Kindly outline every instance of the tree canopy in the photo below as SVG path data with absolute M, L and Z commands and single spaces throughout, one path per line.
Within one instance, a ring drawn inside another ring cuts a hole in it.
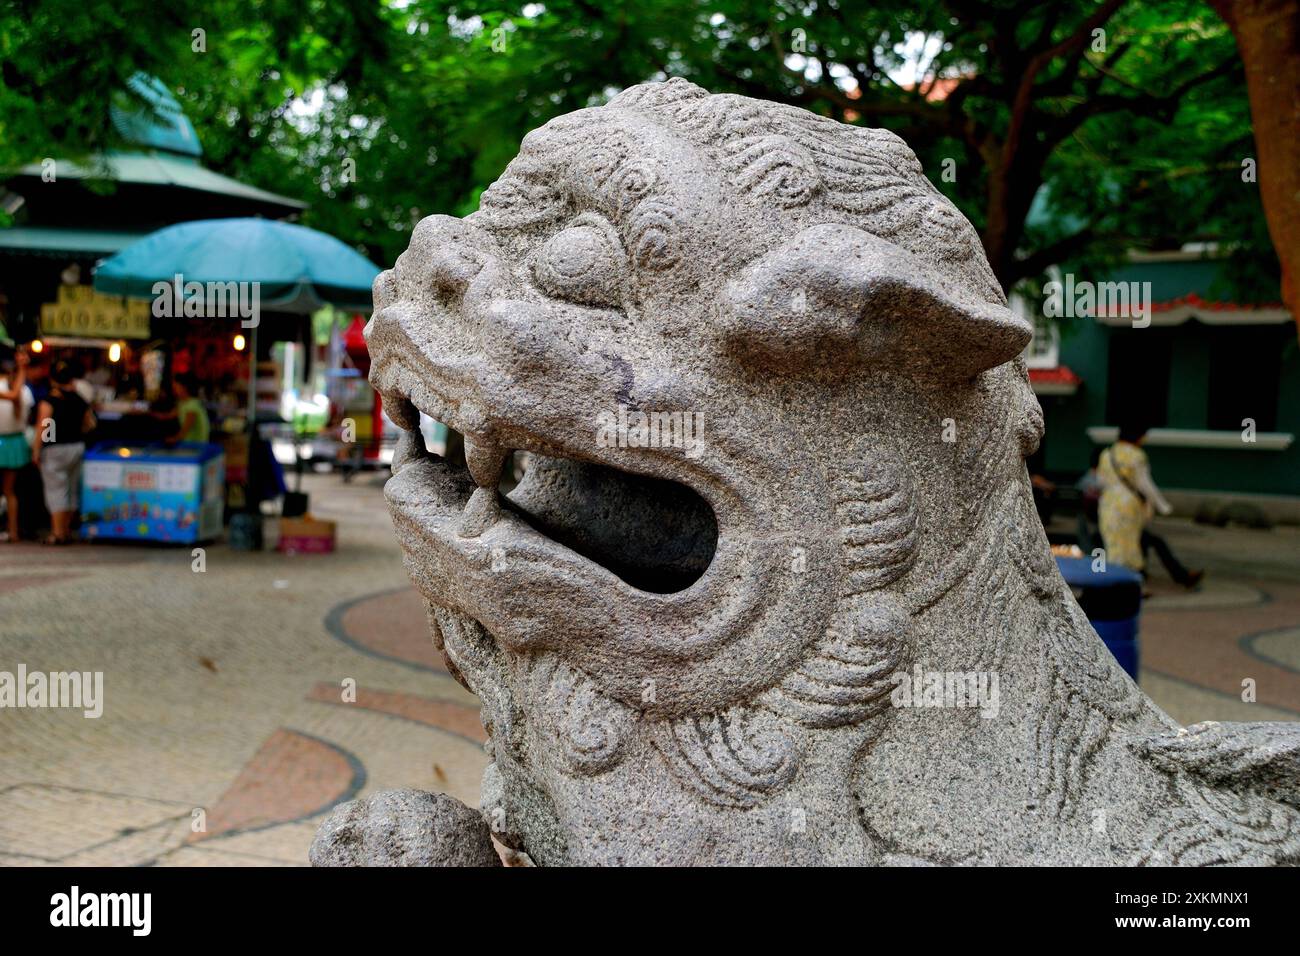
M 0 165 L 88 153 L 114 144 L 108 96 L 138 70 L 155 75 L 172 88 L 199 132 L 210 167 L 312 204 L 303 219 L 391 264 L 419 218 L 439 211 L 463 216 L 512 157 L 523 134 L 554 116 L 600 102 L 627 84 L 680 75 L 706 87 L 793 103 L 842 120 L 894 129 L 915 148 L 932 180 L 972 219 L 1004 287 L 1039 276 L 1049 264 L 1098 268 L 1132 245 L 1216 240 L 1238 253 L 1235 296 L 1277 296 L 1277 270 L 1254 181 L 1242 171 L 1255 154 L 1241 60 L 1227 25 L 1200 0 L 990 0 L 808 0 L 804 2 L 633 0 L 607 5 L 577 0 L 532 3 L 345 0 L 180 1 L 162 7 L 148 0 L 13 0 L 0 16 Z

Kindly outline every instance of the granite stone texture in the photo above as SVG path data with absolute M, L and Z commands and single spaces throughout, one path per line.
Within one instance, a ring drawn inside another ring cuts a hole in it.
M 499 841 L 537 864 L 1272 864 L 1300 859 L 1295 725 L 1237 725 L 1229 732 L 1185 733 L 1120 671 L 1057 572 L 1034 508 L 1024 460 L 1040 442 L 1044 422 L 1020 356 L 1032 329 L 1008 308 L 971 225 L 927 181 L 913 152 L 893 133 L 839 124 L 792 107 L 706 91 L 677 79 L 629 88 L 606 105 L 561 117 L 534 131 L 473 216 L 425 218 L 395 266 L 375 281 L 371 380 L 405 435 L 385 492 L 411 577 L 429 602 L 431 630 L 454 675 L 480 698 L 491 760 L 482 785 L 482 817 Z M 421 412 L 465 435 L 465 466 L 433 458 L 415 435 Z M 449 855 L 399 853 L 410 862 Z
M 319 867 L 356 866 L 403 866 L 494 867 L 502 865 L 482 816 L 453 798 L 412 789 L 381 791 L 366 798 L 349 801 L 336 807 L 317 832 L 309 852 L 310 864 Z

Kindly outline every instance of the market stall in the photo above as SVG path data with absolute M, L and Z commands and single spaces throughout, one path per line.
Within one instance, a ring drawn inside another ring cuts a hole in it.
M 150 300 L 154 327 L 201 322 L 240 353 L 244 412 L 242 427 L 223 430 L 227 512 L 242 512 L 241 540 L 259 541 L 260 502 L 285 492 L 284 478 L 270 448 L 270 439 L 285 427 L 280 405 L 281 368 L 272 355 L 271 342 L 301 342 L 304 356 L 310 357 L 310 314 L 327 304 L 355 310 L 369 311 L 371 285 L 379 270 L 363 256 L 331 236 L 297 225 L 251 217 L 187 222 L 152 233 L 100 264 L 95 273 L 94 289 L 108 295 Z M 195 354 L 176 356 L 175 367 L 187 364 L 195 376 L 212 371 L 215 362 Z M 229 376 L 222 376 L 223 388 L 228 390 Z

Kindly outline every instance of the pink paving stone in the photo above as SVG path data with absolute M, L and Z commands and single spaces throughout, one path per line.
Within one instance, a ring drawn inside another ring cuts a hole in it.
M 446 672 L 446 665 L 429 637 L 424 600 L 414 589 L 407 589 L 371 596 L 355 603 L 342 615 L 341 624 L 349 638 L 367 649 L 380 655 L 420 665 L 441 672 Z
M 1256 680 L 1257 702 L 1300 713 L 1300 674 L 1280 664 L 1265 661 L 1248 653 L 1239 644 L 1246 636 L 1293 627 L 1300 616 L 1300 586 L 1276 581 L 1254 582 L 1271 596 L 1269 602 L 1243 607 L 1143 611 L 1141 622 L 1142 667 L 1232 696 L 1240 696 L 1244 677 Z
M 480 721 L 478 708 L 403 692 L 358 688 L 355 702 L 349 703 L 343 701 L 340 686 L 322 681 L 315 685 L 308 695 L 308 699 L 348 707 L 356 707 L 400 717 L 453 733 L 479 743 L 484 742 L 487 737 Z
M 236 780 L 208 812 L 206 832 L 194 833 L 186 840 L 191 844 L 225 834 L 284 823 L 313 816 L 349 797 L 360 783 L 356 778 L 357 771 L 344 752 L 327 743 L 297 732 L 281 728 L 273 733 L 241 771 Z

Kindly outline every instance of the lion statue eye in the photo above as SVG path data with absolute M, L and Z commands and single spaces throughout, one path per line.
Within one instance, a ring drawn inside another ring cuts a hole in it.
M 570 226 L 550 238 L 537 253 L 534 262 L 534 273 L 540 287 L 549 294 L 579 303 L 596 306 L 615 306 L 621 303 L 627 260 L 620 243 L 609 226 L 590 217 L 582 217 Z

